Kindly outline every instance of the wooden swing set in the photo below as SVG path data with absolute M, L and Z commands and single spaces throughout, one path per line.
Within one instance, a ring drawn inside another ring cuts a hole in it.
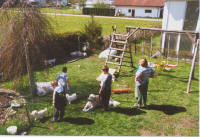
M 167 30 L 165 30 L 158 28 L 152 28 L 140 27 L 128 26 L 126 27 L 127 31 L 127 35 L 117 34 L 116 33 L 116 27 L 114 28 L 113 26 L 113 33 L 111 42 L 110 46 L 110 50 L 114 49 L 113 47 L 113 43 L 119 43 L 121 42 L 115 40 L 116 36 L 121 36 L 121 35 L 126 37 L 125 41 L 122 43 L 121 41 L 122 46 L 123 44 L 123 49 L 121 49 L 122 52 L 122 56 L 118 57 L 119 56 L 114 56 L 120 58 L 120 64 L 109 62 L 109 57 L 111 57 L 110 52 L 107 59 L 105 63 L 105 65 L 108 64 L 118 65 L 118 71 L 119 73 L 123 62 L 124 54 L 126 52 L 127 44 L 130 50 L 129 51 L 129 53 L 131 54 L 131 44 L 128 44 L 128 41 L 131 36 L 133 36 L 133 37 L 137 34 L 138 30 L 142 30 L 143 32 L 143 39 L 145 34 L 144 31 L 146 30 L 153 31 L 157 31 L 161 32 L 161 37 L 162 35 L 167 33 L 170 34 L 178 34 L 178 35 L 180 39 L 180 34 L 187 34 L 187 35 L 192 42 L 194 46 L 192 63 L 189 78 L 186 93 L 188 93 L 190 92 L 191 82 L 193 78 L 194 80 L 194 73 L 196 56 L 197 56 L 198 47 L 200 43 L 199 34 L 198 32 L 190 31 Z M 176 52 L 177 57 L 176 60 L 177 63 L 175 64 L 169 64 L 169 58 L 170 40 L 171 40 L 170 35 L 168 35 L 167 52 L 167 66 L 170 67 L 178 67 L 179 57 L 179 43 Z M 152 37 L 151 35 L 150 50 L 150 56 L 152 56 Z M 131 56 L 130 54 L 131 66 L 133 67 L 132 54 Z M 142 51 L 144 48 L 144 41 L 142 44 Z M 136 40 L 135 42 L 135 54 L 136 52 Z M 164 51 L 164 47 L 162 47 L 162 54 Z M 195 35 L 194 39 L 193 37 L 192 39 L 192 35 Z M 131 30 L 133 30 L 132 33 L 131 32 L 130 34 Z M 121 50 L 120 49 L 116 49 L 119 50 Z M 162 43 L 162 40 L 161 41 Z

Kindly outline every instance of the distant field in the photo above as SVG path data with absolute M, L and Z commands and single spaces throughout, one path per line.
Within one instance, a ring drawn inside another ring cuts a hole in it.
M 132 26 L 145 27 L 149 27 L 158 26 L 162 24 L 161 22 L 157 21 L 149 21 L 131 20 L 119 19 L 101 18 L 95 18 L 95 21 L 101 24 L 103 29 L 102 35 L 108 35 L 112 34 L 112 25 L 117 25 L 117 31 L 120 32 L 125 32 L 126 30 L 126 26 Z M 86 24 L 92 19 L 89 17 L 78 17 L 72 16 L 48 15 L 52 24 L 53 27 L 57 33 L 61 33 L 75 31 L 79 31 L 84 28 L 84 24 Z

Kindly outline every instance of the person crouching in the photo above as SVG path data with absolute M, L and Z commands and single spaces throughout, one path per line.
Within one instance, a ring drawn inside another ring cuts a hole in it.
M 66 100 L 67 102 L 65 95 L 66 94 L 63 88 L 63 87 L 58 85 L 58 81 L 56 80 L 51 83 L 51 84 L 54 89 L 53 96 L 53 100 L 54 112 L 52 121 L 55 122 L 57 122 L 59 117 L 59 121 L 61 121 L 63 120 L 64 113 L 66 104 Z

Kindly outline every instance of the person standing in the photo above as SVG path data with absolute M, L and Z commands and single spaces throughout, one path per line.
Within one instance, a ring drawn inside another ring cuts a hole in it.
M 139 66 L 137 71 L 136 74 L 135 80 L 136 84 L 135 92 L 135 96 L 137 100 L 137 104 L 134 104 L 135 107 L 139 107 L 139 108 L 143 106 L 144 107 L 146 107 L 147 98 L 147 94 L 149 81 L 149 77 L 152 77 L 155 72 L 152 68 L 148 66 L 148 63 L 146 59 L 141 59 L 139 62 Z
M 64 88 L 65 93 L 68 93 L 69 89 L 69 78 L 67 74 L 67 67 L 63 67 L 61 75 L 60 73 L 56 79 L 58 82 L 58 84 Z
M 67 105 L 66 101 L 67 102 L 64 90 L 62 86 L 59 86 L 57 80 L 56 80 L 51 83 L 51 84 L 54 89 L 53 96 L 53 100 L 54 112 L 52 121 L 55 122 L 57 122 L 58 121 L 58 117 L 60 122 L 61 120 L 62 122 L 64 114 L 66 103 Z
M 109 72 L 109 68 L 106 66 L 105 65 L 102 69 L 102 70 L 104 74 L 101 80 L 100 88 L 99 92 L 100 98 L 100 102 L 104 111 L 108 111 L 108 107 L 111 94 L 112 77 L 112 76 Z

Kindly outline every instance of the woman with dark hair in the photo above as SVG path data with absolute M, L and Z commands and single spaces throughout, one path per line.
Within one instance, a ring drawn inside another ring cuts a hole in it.
M 151 67 L 148 67 L 148 63 L 146 59 L 142 59 L 139 61 L 139 65 L 140 65 L 136 73 L 135 79 L 136 85 L 135 92 L 135 96 L 137 100 L 137 104 L 133 105 L 136 107 L 140 107 L 139 108 L 143 106 L 146 107 L 147 95 L 149 79 L 149 77 L 152 77 L 155 72 Z

